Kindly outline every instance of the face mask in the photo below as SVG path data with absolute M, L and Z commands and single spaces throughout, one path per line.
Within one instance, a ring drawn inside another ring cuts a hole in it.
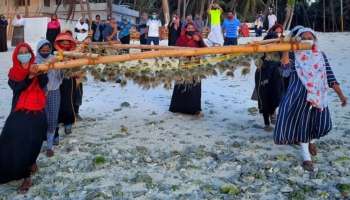
M 187 30 L 186 35 L 191 36 L 192 36 L 196 33 L 193 31 L 188 31 Z
M 233 19 L 235 17 L 233 16 L 228 16 L 228 19 Z
M 41 57 L 45 58 L 45 59 L 49 57 L 50 53 L 40 53 Z
M 81 25 L 85 24 L 83 23 L 85 22 L 80 22 Z
M 157 19 L 157 15 L 152 15 L 152 17 L 153 19 Z
M 19 54 L 18 53 L 17 58 L 21 64 L 25 64 L 29 63 L 30 59 L 31 61 L 32 55 L 29 53 L 25 53 L 27 54 Z

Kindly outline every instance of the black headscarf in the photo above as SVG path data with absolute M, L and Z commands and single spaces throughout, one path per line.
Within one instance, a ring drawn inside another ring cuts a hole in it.
M 8 23 L 4 15 L 0 15 L 0 25 L 3 26 L 7 26 L 8 24 Z

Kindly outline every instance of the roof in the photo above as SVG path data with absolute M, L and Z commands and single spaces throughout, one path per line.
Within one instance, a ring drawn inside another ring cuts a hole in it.
M 135 17 L 139 17 L 139 11 L 132 9 L 131 10 L 128 6 L 124 5 L 113 5 L 112 10 L 113 12 L 118 14 L 130 16 Z

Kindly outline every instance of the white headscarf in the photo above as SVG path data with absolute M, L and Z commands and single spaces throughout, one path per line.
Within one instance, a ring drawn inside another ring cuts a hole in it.
M 299 78 L 305 87 L 307 91 L 307 101 L 314 107 L 318 108 L 322 110 L 328 106 L 327 95 L 328 86 L 327 81 L 326 66 L 323 54 L 319 49 L 316 42 L 317 40 L 315 32 L 309 28 L 304 28 L 299 30 L 295 37 L 301 38 L 302 34 L 308 32 L 312 33 L 315 39 L 314 46 L 312 50 L 303 50 L 295 52 L 295 67 Z
M 25 25 L 25 21 L 23 17 L 20 15 L 20 19 L 17 18 L 17 15 L 14 19 L 12 25 L 15 26 L 24 26 Z

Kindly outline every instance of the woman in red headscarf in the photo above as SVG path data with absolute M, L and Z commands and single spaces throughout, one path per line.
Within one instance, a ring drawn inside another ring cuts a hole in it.
M 59 114 L 59 123 L 64 125 L 65 131 L 67 135 L 72 133 L 72 126 L 76 120 L 76 114 L 74 106 L 74 102 L 76 94 L 77 89 L 77 85 L 76 78 L 72 77 L 65 77 L 62 82 L 61 87 L 60 85 L 61 98 Z M 54 46 L 59 51 L 73 51 L 76 47 L 76 43 L 73 37 L 71 32 L 67 31 L 59 34 L 56 38 Z M 59 137 L 58 133 L 59 129 L 57 127 L 55 135 L 55 145 L 58 145 Z M 53 154 L 48 154 L 49 157 L 53 156 Z
M 24 193 L 28 191 L 32 183 L 30 177 L 31 173 L 34 173 L 37 169 L 35 164 L 41 148 L 47 128 L 46 116 L 44 110 L 46 102 L 46 98 L 44 89 L 48 81 L 47 74 L 37 74 L 37 67 L 33 64 L 35 60 L 34 54 L 30 46 L 25 43 L 20 43 L 15 49 L 13 55 L 13 66 L 10 70 L 9 75 L 9 85 L 13 91 L 12 107 L 11 112 L 6 121 L 0 137 L 0 183 L 5 183 L 14 180 L 25 179 L 19 189 L 19 192 Z
M 180 83 L 182 84 L 177 83 L 174 88 L 170 106 L 169 111 L 176 113 L 180 113 L 201 116 L 201 81 L 196 82 L 194 77 L 192 84 L 184 83 Z M 185 33 L 179 37 L 176 43 L 177 46 L 186 47 L 195 47 L 193 48 L 205 47 L 205 43 L 200 35 L 196 30 L 192 23 L 188 23 L 185 27 Z

